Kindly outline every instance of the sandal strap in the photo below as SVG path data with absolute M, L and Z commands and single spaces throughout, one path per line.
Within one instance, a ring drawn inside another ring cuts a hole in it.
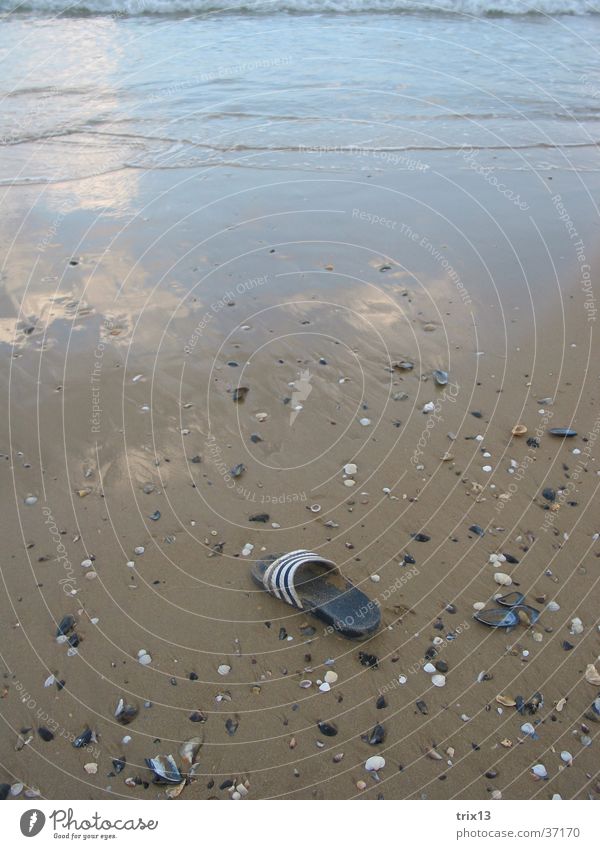
M 280 556 L 269 565 L 263 575 L 263 583 L 266 590 L 273 595 L 293 606 L 304 609 L 294 582 L 294 578 L 299 568 L 308 563 L 315 563 L 338 570 L 333 562 L 311 551 L 300 549 Z

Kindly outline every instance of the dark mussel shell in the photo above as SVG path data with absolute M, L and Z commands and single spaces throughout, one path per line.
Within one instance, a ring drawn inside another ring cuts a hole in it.
M 61 620 L 57 628 L 56 633 L 57 637 L 61 636 L 65 636 L 69 634 L 75 626 L 76 621 L 74 616 L 70 614 L 66 614 Z
M 557 428 L 552 428 L 548 430 L 549 434 L 554 436 L 568 438 L 577 436 L 577 432 L 575 430 L 568 428 L 563 428 L 559 427 Z
M 236 402 L 244 401 L 249 391 L 249 387 L 241 386 L 234 389 L 232 395 L 233 401 Z
M 77 748 L 81 748 L 85 747 L 89 745 L 93 738 L 93 733 L 91 729 L 87 725 L 84 730 L 72 743 L 73 747 Z
M 449 376 L 446 371 L 437 369 L 433 371 L 433 376 L 436 383 L 441 386 L 447 385 L 449 380 Z
M 239 463 L 233 467 L 230 471 L 230 475 L 234 478 L 238 478 L 246 471 L 246 467 L 243 463 Z
M 329 737 L 333 737 L 338 734 L 338 730 L 335 724 L 322 721 L 318 722 L 318 727 L 321 733 L 325 736 Z
M 184 780 L 171 754 L 165 756 L 159 756 L 152 758 L 146 758 L 145 762 L 148 767 L 154 774 L 154 783 L 161 784 L 179 784 Z
M 378 745 L 383 743 L 385 739 L 385 730 L 382 724 L 377 724 L 372 730 L 369 734 L 362 735 L 362 740 L 370 745 Z

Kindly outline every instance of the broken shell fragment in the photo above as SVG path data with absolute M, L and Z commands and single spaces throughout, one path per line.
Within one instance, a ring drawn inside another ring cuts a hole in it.
M 512 429 L 512 436 L 522 436 L 526 434 L 528 429 L 525 425 L 521 424 L 516 424 Z

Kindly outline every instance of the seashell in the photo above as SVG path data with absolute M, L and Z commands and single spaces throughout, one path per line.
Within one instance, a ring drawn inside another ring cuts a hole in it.
M 386 762 L 384 758 L 380 756 L 371 756 L 365 763 L 365 770 L 372 772 L 377 772 L 385 768 Z
M 312 682 L 307 679 L 301 680 L 299 686 L 304 689 L 306 689 L 312 686 Z
M 441 674 L 434 674 L 431 679 L 431 683 L 435 686 L 439 688 L 444 687 L 446 683 L 446 677 Z
M 547 604 L 546 609 L 551 612 L 556 612 L 560 610 L 560 606 L 557 602 L 553 601 L 551 601 Z
M 325 682 L 332 684 L 338 681 L 338 674 L 334 671 L 333 670 L 329 670 L 325 673 L 324 678 Z
M 171 785 L 165 789 L 165 794 L 169 799 L 177 798 L 181 794 L 186 785 L 186 781 L 184 780 L 179 784 L 175 785 Z
M 424 753 L 425 753 L 427 757 L 433 760 L 442 760 L 442 756 L 436 751 L 434 747 L 429 746 L 424 749 Z
M 600 674 L 597 670 L 594 664 L 587 664 L 584 676 L 586 681 L 591 684 L 595 686 L 600 686 Z
M 264 412 L 259 412 L 255 414 L 256 421 L 263 422 L 268 418 L 268 413 Z
M 473 605 L 473 609 L 477 611 L 484 609 L 486 607 L 486 603 L 482 602 L 475 602 Z
M 435 666 L 431 663 L 427 663 L 423 668 L 423 669 L 426 673 L 431 674 L 435 673 Z
M 525 425 L 521 424 L 516 424 L 511 431 L 513 436 L 522 436 L 526 434 L 528 429 Z
M 375 726 L 369 734 L 362 735 L 361 739 L 370 745 L 378 745 L 383 743 L 386 735 L 384 727 L 380 724 L 376 724 Z
M 560 755 L 562 761 L 568 765 L 566 766 L 571 766 L 573 761 L 573 758 L 571 754 L 567 751 L 562 751 Z
M 343 481 L 343 482 L 346 487 L 351 487 L 355 486 L 356 481 L 352 478 L 348 478 Z
M 583 735 L 580 737 L 580 741 L 583 746 L 588 747 L 592 745 L 592 738 L 588 735 Z
M 423 414 L 424 413 L 429 413 L 434 411 L 435 409 L 435 403 L 431 401 L 425 404 L 422 409 Z
M 83 748 L 89 745 L 92 740 L 94 736 L 93 733 L 89 727 L 86 727 L 82 733 L 77 737 L 75 739 L 72 744 L 74 748 Z
M 496 696 L 496 701 L 500 704 L 506 707 L 512 707 L 516 706 L 516 701 L 510 697 L 501 694 Z
M 508 586 L 512 584 L 512 578 L 508 574 L 500 572 L 494 573 L 494 579 L 497 584 L 504 586 Z
M 367 783 L 362 780 L 360 780 L 356 782 L 356 786 L 357 790 L 362 791 L 364 791 L 367 787 Z
M 371 424 L 371 420 L 368 418 L 364 417 L 359 420 L 360 425 L 365 427 L 370 425 Z
M 329 692 L 331 689 L 330 683 L 324 682 L 319 685 L 319 691 L 324 692 Z
M 502 798 L 502 793 L 500 790 L 496 789 L 494 790 L 493 790 L 491 794 L 491 798 L 494 800 L 501 800 Z
M 152 660 L 151 656 L 147 653 L 145 653 L 138 656 L 138 661 L 141 665 L 145 666 L 150 664 Z
M 239 478 L 246 470 L 246 466 L 242 463 L 238 463 L 231 469 L 229 473 L 232 478 Z
M 506 738 L 500 742 L 500 745 L 504 747 L 505 748 L 512 748 L 513 744 L 513 743 L 510 739 Z
M 126 725 L 132 722 L 137 716 L 139 711 L 138 707 L 125 703 L 123 699 L 120 699 L 114 714 L 117 719 L 121 724 Z
M 582 621 L 579 617 L 575 617 L 571 622 L 570 633 L 572 635 L 579 635 L 584 632 L 584 627 Z
M 355 475 L 357 472 L 357 465 L 353 463 L 348 463 L 343 467 L 344 469 L 344 473 L 348 475 Z
M 398 683 L 401 685 L 404 685 L 407 681 L 407 676 L 403 675 L 400 675 L 398 679 Z
M 537 740 L 538 736 L 532 723 L 525 723 L 520 727 L 521 732 L 527 736 L 531 736 L 533 738 Z
M 225 727 L 227 732 L 230 736 L 234 736 L 239 726 L 239 720 L 229 717 L 225 723 Z
M 438 385 L 442 386 L 447 385 L 449 378 L 447 371 L 437 369 L 432 372 L 435 381 Z
M 36 504 L 38 500 L 37 496 L 32 495 L 28 495 L 30 496 L 25 497 L 24 502 L 26 506 L 32 506 Z
M 183 742 L 179 749 L 179 754 L 183 761 L 187 762 L 191 767 L 199 750 L 203 743 L 203 739 L 197 736 Z
M 152 758 L 146 758 L 145 762 L 148 767 L 154 774 L 154 779 L 155 783 L 164 784 L 182 784 L 183 778 L 171 754 L 165 756 L 159 756 Z
M 322 510 L 321 505 L 314 503 L 316 504 L 311 505 L 309 509 L 310 509 L 311 512 L 316 513 L 318 513 Z
M 227 664 L 222 664 L 218 667 L 217 671 L 219 675 L 224 676 L 228 675 L 231 670 L 231 666 Z
M 94 562 L 90 559 L 88 558 L 83 560 L 80 564 L 82 568 L 87 569 L 91 568 Z
M 143 555 L 146 549 L 142 546 L 138 546 L 134 548 L 134 553 L 139 556 Z
M 98 764 L 93 762 L 91 762 L 84 765 L 84 769 L 86 773 L 92 775 L 97 774 L 98 770 Z
M 321 733 L 325 736 L 332 737 L 338 735 L 338 730 L 335 724 L 322 721 L 317 723 L 317 725 Z
M 340 752 L 335 755 L 332 759 L 333 763 L 338 763 L 342 761 L 344 757 L 344 753 Z
M 233 390 L 232 396 L 233 402 L 239 402 L 244 401 L 249 391 L 249 387 L 243 386 L 239 386 Z
M 20 782 L 17 782 L 10 787 L 10 796 L 16 797 L 20 795 L 24 788 L 24 784 Z
M 547 770 L 543 764 L 537 764 L 532 767 L 532 772 L 534 776 L 538 779 L 544 780 L 548 778 L 548 774 Z
M 557 712 L 562 712 L 567 702 L 567 699 L 563 697 L 556 704 L 556 708 Z
M 548 430 L 549 434 L 554 436 L 566 438 L 573 437 L 577 436 L 577 432 L 569 428 L 560 428 L 552 428 Z

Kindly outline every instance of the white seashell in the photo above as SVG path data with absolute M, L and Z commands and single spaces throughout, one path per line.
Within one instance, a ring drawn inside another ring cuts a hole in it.
M 571 622 L 570 635 L 579 635 L 583 633 L 584 627 L 582 621 L 579 617 L 575 617 Z
M 331 689 L 330 683 L 324 682 L 319 685 L 319 690 L 322 692 L 329 692 Z
M 484 465 L 482 468 L 483 471 L 487 473 L 491 472 L 492 470 L 492 466 L 490 465 Z
M 224 676 L 228 675 L 231 670 L 231 666 L 227 664 L 220 664 L 217 670 L 219 675 Z
M 532 736 L 536 734 L 535 729 L 532 723 L 524 723 L 520 728 L 521 732 L 529 736 Z
M 562 800 L 562 796 L 558 793 L 556 793 L 552 795 L 552 800 Z
M 548 773 L 547 770 L 543 764 L 537 764 L 532 767 L 532 772 L 537 778 L 544 779 L 548 777 Z
M 357 465 L 353 463 L 349 463 L 344 466 L 344 473 L 348 475 L 355 475 L 357 472 Z
M 242 550 L 242 556 L 249 556 L 252 552 L 255 546 L 249 543 L 246 543 Z
M 98 764 L 96 763 L 91 762 L 84 765 L 84 769 L 86 773 L 92 775 L 97 774 L 98 768 Z
M 546 609 L 551 612 L 556 612 L 560 610 L 560 605 L 555 601 L 550 601 L 547 605 Z
M 134 548 L 134 553 L 139 556 L 143 555 L 146 549 L 142 546 L 138 546 Z
M 435 406 L 434 402 L 427 402 L 423 407 L 422 412 L 425 413 L 433 412 L 435 410 Z
M 484 602 L 475 602 L 473 605 L 473 609 L 477 611 L 484 609 L 486 605 Z
M 142 653 L 144 654 L 138 655 L 138 660 L 141 665 L 145 666 L 150 664 L 152 660 L 151 656 L 147 653 Z
M 24 499 L 24 501 L 25 505 L 29 506 L 33 506 L 37 503 L 38 499 L 36 496 L 30 495 Z
M 407 681 L 407 676 L 403 675 L 400 675 L 398 679 L 398 683 L 401 685 L 405 684 Z
M 431 681 L 434 686 L 439 687 L 444 687 L 446 683 L 446 677 L 441 674 L 437 674 L 432 676 Z
M 434 664 L 428 663 L 424 665 L 423 670 L 424 671 L 429 674 L 434 674 L 436 671 Z
M 491 798 L 494 800 L 501 800 L 502 798 L 502 793 L 500 790 L 496 789 L 494 790 L 493 790 L 491 794 Z
M 50 687 L 54 684 L 56 679 L 54 675 L 50 675 L 45 681 L 44 683 L 44 687 L 46 688 Z
M 370 580 L 375 583 L 381 582 L 380 581 L 381 579 L 379 575 L 375 574 L 373 574 L 370 576 Z
M 19 796 L 21 792 L 22 792 L 24 788 L 24 784 L 20 782 L 16 782 L 18 783 L 13 784 L 10 789 L 10 795 L 14 797 Z
M 491 563 L 495 563 L 499 562 L 499 558 L 498 554 L 491 554 L 489 557 L 489 562 Z
M 316 504 L 311 505 L 310 507 L 310 511 L 314 513 L 318 513 L 322 510 L 321 505 L 314 503 Z
M 126 566 L 130 568 L 134 568 L 135 566 L 135 562 L 133 561 L 127 561 Z
M 90 580 L 94 580 L 97 576 L 97 572 L 92 570 L 85 573 L 85 575 L 86 579 Z
M 350 478 L 348 478 L 344 480 L 344 485 L 347 487 L 351 487 L 355 486 L 356 481 Z
M 359 422 L 362 426 L 368 426 L 371 424 L 371 420 L 370 419 L 365 417 L 366 418 L 361 418 Z
M 376 772 L 383 769 L 385 766 L 386 762 L 384 758 L 380 756 L 371 756 L 365 763 L 365 769 L 368 771 Z
M 306 689 L 312 686 L 312 682 L 307 679 L 301 680 L 299 686 L 304 689 Z
M 572 764 L 573 758 L 570 752 L 566 751 L 562 751 L 560 756 L 562 761 L 568 765 L 570 766 Z
M 132 378 L 132 382 L 137 383 L 135 382 L 139 382 L 142 379 L 143 375 L 141 374 L 137 374 Z
M 255 418 L 260 422 L 264 421 L 268 418 L 268 414 L 265 412 L 259 412 L 255 414 Z
M 508 574 L 500 572 L 494 573 L 494 579 L 497 584 L 504 586 L 508 586 L 512 584 L 512 578 Z
M 80 564 L 83 568 L 87 569 L 93 566 L 93 561 L 90 559 L 84 559 Z
M 444 639 L 438 636 L 437 636 L 433 638 L 432 642 L 435 647 L 440 646 L 444 644 Z
M 334 671 L 333 670 L 329 670 L 324 674 L 324 679 L 327 683 L 332 684 L 338 681 L 338 674 Z
M 122 744 L 126 745 L 130 743 L 132 739 L 133 738 L 129 735 L 125 735 L 122 739 Z

